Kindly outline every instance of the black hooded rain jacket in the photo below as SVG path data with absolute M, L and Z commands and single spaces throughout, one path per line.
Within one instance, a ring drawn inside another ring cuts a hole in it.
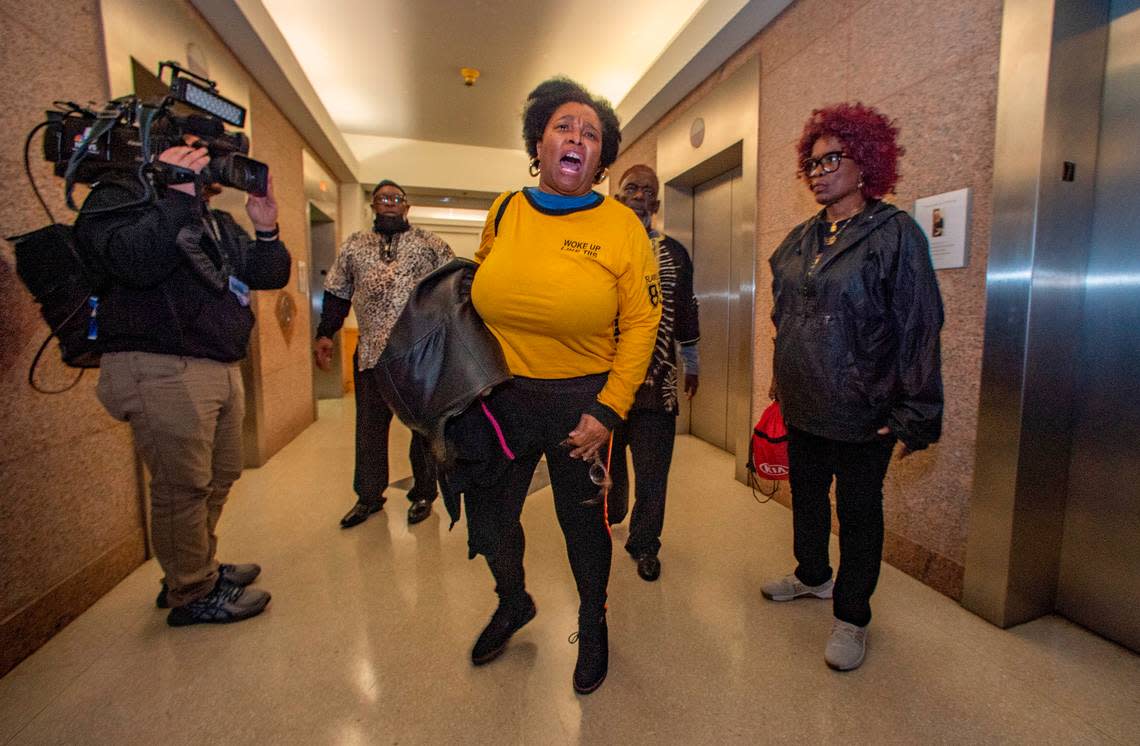
M 876 431 L 885 425 L 911 450 L 922 449 L 940 438 L 943 403 L 939 339 L 944 311 L 925 236 L 910 215 L 884 202 L 871 202 L 813 268 L 825 219 L 823 211 L 793 230 L 769 259 L 773 274 L 773 321 L 776 327 L 775 374 L 784 421 L 801 430 L 838 441 L 863 442 L 877 438 Z

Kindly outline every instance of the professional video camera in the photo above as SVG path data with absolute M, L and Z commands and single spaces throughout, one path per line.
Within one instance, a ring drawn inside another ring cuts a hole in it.
M 82 214 L 132 209 L 156 200 L 158 186 L 195 182 L 201 185 L 218 183 L 257 195 L 267 194 L 269 166 L 248 158 L 249 140 L 243 133 L 226 133 L 224 125 L 244 126 L 246 110 L 218 94 L 216 84 L 169 61 L 159 65 L 158 79 L 168 67 L 172 72 L 169 92 L 157 103 L 146 103 L 134 96 L 113 100 L 98 113 L 70 102 L 55 102 L 58 108 L 47 112 L 47 119 L 32 129 L 25 140 L 24 165 L 31 187 L 51 224 L 38 230 L 7 238 L 15 247 L 17 273 L 33 295 L 51 332 L 33 359 L 28 374 L 29 385 L 44 393 L 58 393 L 74 386 L 78 377 L 66 388 L 50 391 L 35 382 L 35 368 L 52 337 L 57 338 L 63 363 L 80 369 L 98 367 L 101 353 L 97 323 L 101 279 L 74 242 L 71 226 L 57 223 L 35 183 L 29 161 L 31 144 L 37 131 L 46 129 L 43 146 L 45 159 L 55 164 L 55 174 L 64 178 L 67 205 L 77 211 L 71 195 L 75 183 L 90 183 L 112 176 L 137 178 L 142 196 L 130 203 L 99 209 L 83 208 Z M 210 162 L 200 173 L 159 161 L 157 156 L 172 146 L 185 144 L 184 135 L 191 135 L 209 150 Z M 204 114 L 185 114 L 182 103 Z
M 242 133 L 226 133 L 224 123 L 240 127 L 244 125 L 246 110 L 219 95 L 215 82 L 189 72 L 173 62 L 162 62 L 159 67 L 159 79 L 167 67 L 172 71 L 170 93 L 159 103 L 146 103 L 133 96 L 112 100 L 98 113 L 71 103 L 62 104 L 62 109 L 48 111 L 44 144 L 44 158 L 55 165 L 55 174 L 67 180 L 68 202 L 73 183 L 93 183 L 111 172 L 136 173 L 147 187 L 150 183 L 166 185 L 196 181 L 202 184 L 217 183 L 257 195 L 264 195 L 267 189 L 268 166 L 247 157 L 250 140 Z M 210 163 L 200 174 L 156 160 L 158 155 L 172 146 L 184 144 L 183 135 L 191 135 L 209 149 Z M 173 109 L 179 102 L 205 113 L 180 116 L 174 113 Z

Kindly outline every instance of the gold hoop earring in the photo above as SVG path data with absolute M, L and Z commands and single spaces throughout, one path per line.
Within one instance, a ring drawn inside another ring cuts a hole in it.
M 603 167 L 598 170 L 595 175 L 594 180 L 594 184 L 599 184 L 607 177 L 608 173 L 608 169 Z
M 529 173 L 531 177 L 537 177 L 540 172 L 540 162 L 537 157 L 533 157 L 530 162 Z

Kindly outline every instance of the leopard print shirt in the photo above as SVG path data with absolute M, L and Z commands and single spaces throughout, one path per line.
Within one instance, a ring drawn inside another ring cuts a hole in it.
M 375 366 L 386 345 L 394 325 L 419 280 L 455 257 L 448 244 L 431 232 L 412 226 L 408 231 L 393 235 L 391 243 L 381 234 L 371 229 L 352 234 L 342 246 L 325 280 L 325 290 L 352 303 L 359 326 L 358 367 L 363 371 Z

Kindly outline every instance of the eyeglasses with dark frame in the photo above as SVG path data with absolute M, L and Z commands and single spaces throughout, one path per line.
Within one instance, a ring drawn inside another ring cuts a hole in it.
M 408 201 L 407 197 L 400 195 L 375 195 L 372 200 L 373 205 L 381 204 L 386 205 L 399 205 L 407 203 Z
M 807 158 L 802 161 L 800 165 L 800 173 L 805 177 L 811 177 L 816 176 L 817 168 L 819 171 L 819 175 L 834 173 L 840 166 L 843 158 L 852 159 L 847 153 L 840 151 L 830 151 L 822 155 L 818 158 Z

